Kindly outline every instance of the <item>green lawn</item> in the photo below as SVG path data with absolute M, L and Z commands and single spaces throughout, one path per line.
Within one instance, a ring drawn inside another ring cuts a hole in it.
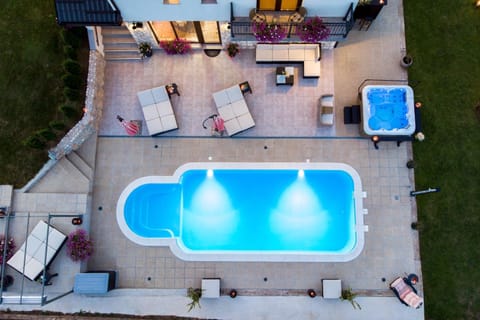
M 12 184 L 19 188 L 31 179 L 48 159 L 47 150 L 39 150 L 23 146 L 22 141 L 37 131 L 48 127 L 48 123 L 53 120 L 64 121 L 63 114 L 58 111 L 59 104 L 63 102 L 63 83 L 61 79 L 63 72 L 62 64 L 64 60 L 63 43 L 60 39 L 59 32 L 60 28 L 55 21 L 54 1 L 2 0 L 0 4 L 0 42 L 2 46 L 0 53 L 0 178 L 2 184 Z M 51 141 L 49 145 L 55 145 L 56 141 Z M 66 121 L 68 126 L 73 122 Z M 62 136 L 61 132 L 56 140 Z
M 409 77 L 413 84 L 419 83 L 414 89 L 417 100 L 423 101 L 422 116 L 425 141 L 414 143 L 414 155 L 416 163 L 416 188 L 441 187 L 441 193 L 417 196 L 420 227 L 420 242 L 425 291 L 425 304 L 427 319 L 480 319 L 480 313 L 480 173 L 480 120 L 475 113 L 475 108 L 480 102 L 480 9 L 476 9 L 472 1 L 429 0 L 419 1 L 406 0 L 404 3 L 408 52 L 414 57 L 414 64 L 409 70 Z

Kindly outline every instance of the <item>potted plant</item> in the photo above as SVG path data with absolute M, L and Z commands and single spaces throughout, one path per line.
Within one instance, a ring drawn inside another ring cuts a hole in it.
M 316 43 L 328 37 L 330 33 L 330 31 L 323 23 L 322 19 L 317 16 L 312 18 L 305 21 L 296 28 L 296 33 L 299 38 L 303 41 L 309 43 Z
M 83 229 L 78 229 L 69 234 L 66 244 L 67 248 L 67 255 L 74 261 L 86 261 L 93 253 L 93 242 L 89 238 L 87 232 Z
M 227 47 L 227 52 L 229 56 L 230 57 L 232 58 L 236 56 L 239 52 L 239 45 L 236 43 L 229 43 Z
M 232 289 L 231 291 L 230 289 L 229 295 L 232 299 L 237 297 L 238 294 L 236 289 Z
M 308 289 L 307 292 L 308 296 L 312 298 L 315 298 L 316 297 L 316 293 L 314 289 Z
M 153 53 L 153 51 L 151 45 L 148 43 L 144 42 L 139 45 L 139 50 L 142 55 L 142 58 L 149 57 L 151 57 Z
M 273 43 L 278 42 L 284 39 L 287 35 L 287 31 L 285 27 L 279 25 L 274 23 L 271 24 L 264 22 L 253 23 L 252 28 L 253 33 L 257 41 Z
M 200 301 L 199 303 L 202 294 L 202 290 L 199 288 L 194 288 L 190 287 L 187 291 L 187 297 L 191 299 L 191 302 L 187 304 L 188 308 L 189 308 L 188 311 L 189 312 L 197 306 L 200 308 L 201 308 Z
M 357 295 L 358 294 L 353 293 L 352 289 L 350 288 L 348 289 L 342 290 L 341 295 L 341 300 L 348 301 L 351 303 L 354 309 L 361 309 L 361 307 L 358 302 L 357 302 L 354 300 Z
M 407 161 L 406 166 L 409 169 L 414 169 L 416 166 L 415 161 L 412 159 L 411 159 Z
M 183 39 L 173 39 L 175 40 L 161 41 L 159 46 L 165 50 L 167 54 L 171 55 L 178 54 L 185 54 L 190 52 L 191 50 L 191 46 L 189 42 L 187 40 Z
M 407 54 L 404 56 L 403 56 L 400 62 L 402 67 L 406 68 L 410 67 L 413 63 L 413 57 Z

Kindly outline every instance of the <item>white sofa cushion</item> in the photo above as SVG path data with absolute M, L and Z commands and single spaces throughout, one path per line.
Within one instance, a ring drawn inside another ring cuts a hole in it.
M 242 115 L 237 118 L 240 126 L 241 130 L 245 130 L 254 126 L 255 126 L 255 123 L 250 113 L 247 113 Z
M 174 115 L 172 114 L 162 117 L 161 116 L 161 120 L 164 132 L 165 131 L 172 130 L 178 128 L 176 120 Z
M 153 105 L 148 105 L 143 107 L 142 110 L 143 111 L 145 120 L 148 121 L 159 117 L 158 111 L 155 104 L 151 104 Z
M 151 89 L 152 94 L 156 103 L 164 101 L 169 100 L 169 97 L 167 92 L 165 86 L 161 86 L 163 87 L 158 87 Z
M 316 44 L 305 44 L 305 61 L 314 60 L 319 60 L 320 56 L 320 46 Z
M 217 108 L 224 106 L 230 103 L 230 100 L 227 94 L 226 90 L 223 90 L 213 93 L 213 97 Z
M 228 134 L 230 136 L 241 131 L 243 131 L 242 130 L 238 121 L 237 118 L 234 118 L 224 122 L 224 125 Z
M 296 61 L 301 62 L 305 60 L 305 45 L 303 44 L 291 44 L 289 47 L 289 61 Z
M 139 99 L 141 106 L 145 106 L 154 104 L 155 103 L 154 98 L 152 94 L 151 90 L 146 90 L 144 91 L 138 92 L 137 95 Z
M 227 121 L 231 119 L 235 118 L 235 115 L 232 108 L 232 104 L 228 104 L 226 105 L 218 108 L 218 110 L 219 114 L 224 121 Z
M 271 44 L 257 44 L 256 51 L 256 61 L 260 61 L 269 62 L 273 61 L 273 49 Z
M 159 117 L 152 119 L 146 121 L 147 128 L 150 135 L 153 135 L 164 131 L 162 124 L 162 123 Z
M 173 114 L 173 110 L 170 101 L 167 100 L 156 104 L 156 108 L 159 117 L 163 117 L 164 116 Z
M 308 60 L 310 61 L 304 61 L 304 77 L 320 77 L 321 70 L 321 66 L 320 61 Z
M 289 45 L 285 45 L 279 44 L 278 45 L 274 45 L 273 48 L 272 57 L 273 61 L 289 61 Z
M 239 85 L 235 85 L 225 90 L 230 101 L 228 102 L 232 103 L 236 101 L 243 100 L 244 100 L 244 97 L 240 89 Z
M 233 112 L 237 117 L 247 113 L 249 113 L 249 111 L 246 103 L 245 100 L 242 100 L 232 103 L 232 108 Z

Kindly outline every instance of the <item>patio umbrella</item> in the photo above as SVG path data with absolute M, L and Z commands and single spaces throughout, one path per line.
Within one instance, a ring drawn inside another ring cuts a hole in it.
M 134 136 L 138 134 L 140 129 L 138 125 L 134 122 L 130 121 L 126 121 L 121 117 L 118 115 L 117 114 L 117 118 L 120 122 L 120 123 L 124 128 L 127 134 L 131 136 Z

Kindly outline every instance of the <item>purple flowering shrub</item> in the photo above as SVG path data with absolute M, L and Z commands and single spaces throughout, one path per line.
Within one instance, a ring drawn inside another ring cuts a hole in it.
M 286 38 L 287 34 L 286 28 L 277 24 L 269 24 L 265 22 L 261 22 L 259 23 L 253 23 L 252 28 L 253 33 L 256 39 L 261 42 L 278 42 Z
M 327 38 L 330 34 L 330 30 L 324 25 L 322 19 L 318 17 L 314 17 L 305 21 L 296 28 L 296 33 L 299 38 L 303 41 L 309 43 L 315 43 Z
M 83 229 L 78 229 L 70 233 L 67 239 L 67 255 L 74 261 L 84 261 L 88 259 L 93 253 L 93 243 L 88 237 L 87 232 Z
M 171 55 L 178 54 L 182 54 L 189 53 L 191 50 L 191 46 L 189 42 L 186 41 L 188 40 L 182 39 L 174 39 L 176 40 L 160 41 L 160 47 L 164 49 L 165 50 L 167 54 Z
M 0 264 L 3 264 L 3 257 L 5 245 L 5 242 L 7 242 L 6 253 L 6 260 L 8 260 L 13 256 L 15 248 L 16 248 L 15 243 L 13 238 L 10 238 L 7 240 L 4 235 L 1 235 L 0 238 Z

